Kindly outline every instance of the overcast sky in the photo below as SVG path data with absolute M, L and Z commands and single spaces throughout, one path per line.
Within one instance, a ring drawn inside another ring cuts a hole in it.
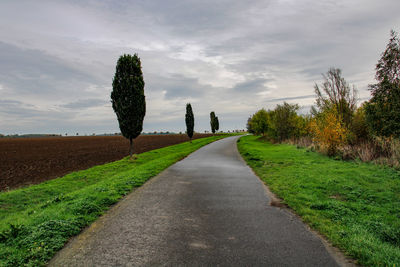
M 0 134 L 23 133 L 102 133 L 119 131 L 117 120 L 110 103 L 111 85 L 119 55 L 139 53 L 144 73 L 147 108 L 143 131 L 184 131 L 185 103 L 190 102 L 194 110 L 196 131 L 209 130 L 209 112 L 216 111 L 222 130 L 245 128 L 247 118 L 260 108 L 271 108 L 284 101 L 301 104 L 305 113 L 314 102 L 314 84 L 322 82 L 322 75 L 331 67 L 341 68 L 344 78 L 358 89 L 360 100 L 369 98 L 368 84 L 374 83 L 375 66 L 389 39 L 391 29 L 400 30 L 400 0 L 307 1 L 303 0 L 224 1 L 126 0 L 100 1 L 72 0 L 68 1 L 0 0 Z

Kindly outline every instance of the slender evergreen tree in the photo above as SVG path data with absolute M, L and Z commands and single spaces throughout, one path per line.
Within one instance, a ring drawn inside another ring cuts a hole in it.
M 190 143 L 191 141 L 193 136 L 194 130 L 194 117 L 191 105 L 189 102 L 186 106 L 185 122 L 186 124 L 187 131 L 186 131 L 189 138 L 190 138 Z
M 372 97 L 365 107 L 366 119 L 371 131 L 374 135 L 389 136 L 394 136 L 400 139 L 400 39 L 396 32 L 392 30 L 391 33 L 391 37 L 387 46 L 376 66 L 376 76 L 377 83 L 370 86 Z
M 219 120 L 217 116 L 215 118 L 215 129 L 217 133 L 219 129 Z
M 116 67 L 116 72 L 112 83 L 113 89 L 111 93 L 111 98 L 112 106 L 117 117 L 122 135 L 130 141 L 130 147 L 129 151 L 131 159 L 133 154 L 133 140 L 141 133 L 143 126 L 143 120 L 145 115 L 146 109 L 144 90 L 144 85 L 145 85 L 142 72 L 140 59 L 137 54 L 131 55 L 125 55 L 125 54 L 119 58 Z
M 214 134 L 216 130 L 215 127 L 215 113 L 213 110 L 210 114 L 210 124 L 212 133 Z

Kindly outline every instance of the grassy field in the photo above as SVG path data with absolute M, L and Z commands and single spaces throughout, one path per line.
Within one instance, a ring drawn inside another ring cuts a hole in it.
M 400 266 L 400 172 L 390 168 L 361 162 L 335 160 L 320 154 L 297 148 L 293 146 L 284 144 L 274 145 L 252 136 L 245 136 L 239 140 L 238 147 L 241 154 L 257 174 L 269 187 L 276 194 L 306 222 L 325 236 L 336 246 L 341 248 L 349 255 L 357 260 L 359 264 L 367 266 Z
M 0 266 L 42 266 L 53 256 L 55 252 L 62 248 L 68 239 L 78 233 L 102 214 L 113 204 L 132 191 L 133 187 L 139 187 L 146 181 L 174 163 L 182 159 L 195 150 L 213 141 L 226 137 L 226 135 L 219 135 L 195 140 L 191 143 L 188 142 L 139 154 L 137 160 L 131 161 L 127 158 L 111 163 L 72 173 L 60 178 L 48 181 L 41 184 L 6 192 L 0 193 Z

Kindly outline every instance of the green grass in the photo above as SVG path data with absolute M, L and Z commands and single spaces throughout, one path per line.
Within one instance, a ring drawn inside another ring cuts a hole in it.
M 213 141 L 226 137 L 228 135 L 219 135 L 195 140 L 191 143 L 188 142 L 139 154 L 137 160 L 131 161 L 127 158 L 114 162 L 98 166 L 85 170 L 71 173 L 63 177 L 45 182 L 40 184 L 7 192 L 0 193 L 0 266 L 43 266 L 67 242 L 69 238 L 79 233 L 86 226 L 95 220 L 113 204 L 117 202 L 125 195 L 131 192 L 133 188 L 141 186 L 146 181 L 174 163 L 182 159 L 195 150 Z
M 356 259 L 358 263 L 367 266 L 400 266 L 400 172 L 388 167 L 384 167 L 366 163 L 336 160 L 314 152 L 310 152 L 305 149 L 299 149 L 294 146 L 283 144 L 275 145 L 261 140 L 253 136 L 244 136 L 238 142 L 239 151 L 247 162 L 272 191 L 276 194 L 306 222 L 325 236 L 336 246 L 340 247 L 350 256 Z

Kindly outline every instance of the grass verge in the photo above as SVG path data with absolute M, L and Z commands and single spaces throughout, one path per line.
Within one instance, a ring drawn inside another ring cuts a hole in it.
M 269 187 L 276 194 L 307 223 L 329 239 L 333 245 L 341 248 L 350 256 L 356 259 L 359 264 L 367 266 L 400 266 L 400 172 L 392 168 L 379 166 L 369 163 L 336 160 L 317 153 L 285 144 L 273 145 L 254 136 L 244 136 L 238 142 L 238 149 L 248 164 Z
M 141 186 L 146 181 L 174 163 L 182 159 L 194 151 L 207 144 L 227 136 L 228 135 L 218 135 L 211 137 L 193 140 L 192 143 L 187 142 L 139 154 L 137 160 L 131 161 L 127 158 L 114 162 L 98 166 L 85 170 L 71 173 L 63 177 L 45 182 L 41 184 L 6 192 L 0 193 L 0 266 L 43 266 L 58 250 L 62 248 L 69 238 L 75 235 L 101 215 L 113 204 L 132 191 L 133 188 Z

